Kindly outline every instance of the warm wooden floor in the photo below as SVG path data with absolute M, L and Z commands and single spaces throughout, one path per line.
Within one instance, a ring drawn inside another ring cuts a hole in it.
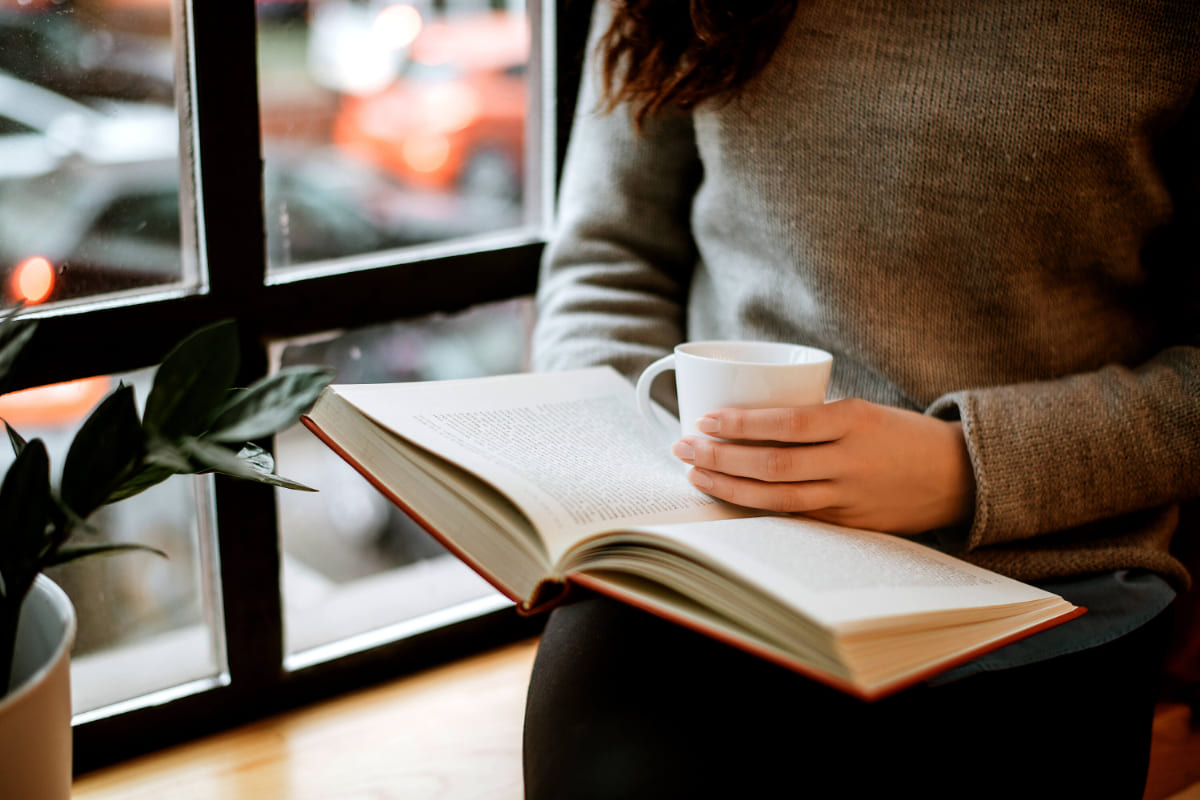
M 524 696 L 536 645 L 530 641 L 507 646 L 445 667 L 352 694 L 85 775 L 75 782 L 73 800 L 399 800 L 519 800 L 522 796 L 520 749 Z
M 536 647 L 532 639 L 372 689 L 364 690 L 86 775 L 76 782 L 73 800 L 431 800 L 519 800 L 522 796 L 520 745 L 525 691 Z M 1186 706 L 1162 707 L 1157 719 L 1147 800 L 1200 800 L 1200 731 L 1190 725 Z
M 1160 704 L 1155 717 L 1150 772 L 1148 779 L 1145 800 L 1200 800 L 1200 724 L 1192 719 L 1192 713 L 1188 706 L 1183 704 Z

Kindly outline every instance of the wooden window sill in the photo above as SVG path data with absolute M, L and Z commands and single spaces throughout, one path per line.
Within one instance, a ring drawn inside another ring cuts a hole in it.
M 522 797 L 521 738 L 525 693 L 536 647 L 536 640 L 528 640 L 376 687 L 363 690 L 80 776 L 73 787 L 73 800 L 211 800 L 215 798 L 270 798 L 274 800 L 313 800 L 337 797 L 397 797 L 459 799 L 517 800 Z
M 336 797 L 403 797 L 451 800 L 518 800 L 522 797 L 521 738 L 525 694 L 537 644 L 531 639 L 383 685 L 353 693 L 81 776 L 73 787 L 73 800 L 211 800 L 215 798 L 269 798 L 273 800 L 325 800 Z M 1156 714 L 1151 769 L 1144 800 L 1200 800 L 1200 730 L 1191 725 L 1187 706 L 1162 704 Z

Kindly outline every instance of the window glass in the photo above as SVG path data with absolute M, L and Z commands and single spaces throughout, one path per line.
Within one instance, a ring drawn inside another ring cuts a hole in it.
M 174 65 L 170 0 L 130 3 L 125 0 L 95 0 L 85 3 L 27 1 L 0 3 L 0 131 L 0 219 L 5 221 L 0 243 L 0 269 L 5 301 L 53 302 L 153 285 L 176 284 L 184 280 L 183 242 L 179 198 L 179 117 L 175 106 Z M 101 235 L 101 228 L 112 223 L 120 214 L 123 231 Z M 32 270 L 51 277 L 50 286 L 20 274 Z M 36 297 L 21 292 L 27 284 L 46 289 Z
M 403 0 L 325 0 L 307 3 L 258 3 L 261 125 L 266 163 L 269 269 L 278 270 L 306 262 L 440 241 L 516 227 L 531 219 L 534 198 L 526 198 L 529 165 L 526 158 L 529 99 L 525 66 L 529 61 L 530 31 L 523 0 Z
M 180 231 L 176 196 L 170 192 L 155 192 L 151 193 L 132 193 L 110 204 L 98 217 L 90 233 L 95 236 L 132 239 L 140 238 L 159 243 L 171 244 L 178 242 Z
M 104 713 L 104 708 L 136 699 L 149 704 L 156 693 L 186 692 L 224 680 L 224 656 L 219 624 L 219 602 L 211 560 L 208 478 L 177 475 L 141 494 L 101 509 L 89 519 L 92 529 L 74 534 L 87 543 L 131 542 L 153 547 L 167 554 L 165 558 L 145 552 L 130 552 L 82 560 L 46 570 L 49 577 L 61 586 L 72 600 L 79 621 L 71 665 L 73 710 L 77 714 Z M 144 402 L 154 372 L 147 370 L 115 377 L 98 377 L 11 393 L 0 397 L 0 416 L 26 439 L 40 438 L 46 443 L 56 484 L 71 440 L 87 415 L 121 381 L 133 386 L 138 402 Z M 0 469 L 7 469 L 13 458 L 7 447 L 0 456 Z
M 279 492 L 286 645 L 289 666 L 300 666 L 373 643 L 380 637 L 398 638 L 408 632 L 445 623 L 455 615 L 470 616 L 507 605 L 507 601 L 442 547 L 306 429 L 297 426 L 275 438 L 278 471 L 319 490 L 315 493 Z M 532 311 L 528 301 L 521 300 L 480 307 L 452 317 L 443 316 L 348 331 L 311 340 L 283 343 L 277 348 L 280 364 L 317 363 L 335 366 L 339 383 L 429 380 L 517 372 L 527 368 L 527 340 Z

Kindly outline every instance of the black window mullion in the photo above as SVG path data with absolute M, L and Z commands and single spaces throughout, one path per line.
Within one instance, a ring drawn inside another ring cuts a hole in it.
M 33 308 L 24 313 L 24 317 L 39 319 L 39 328 L 29 347 L 22 355 L 14 388 L 23 388 L 96 375 L 135 370 L 157 364 L 172 345 L 212 317 L 214 305 L 208 297 L 193 295 L 175 297 L 149 303 L 66 311 Z
M 493 249 L 450 255 L 382 268 L 333 274 L 292 282 L 279 283 L 268 287 L 261 320 L 264 332 L 271 337 L 285 337 L 341 328 L 377 324 L 439 312 L 452 313 L 472 306 L 529 294 L 535 290 L 537 265 L 544 243 L 539 240 Z
M 192 55 L 194 67 L 194 123 L 196 134 L 204 262 L 215 315 L 237 317 L 242 342 L 241 381 L 243 385 L 266 373 L 267 361 L 258 321 L 266 269 L 264 214 L 261 201 L 263 190 L 257 79 L 257 35 L 254 3 L 191 2 Z M 273 493 L 268 487 L 216 479 L 216 517 L 220 583 L 228 664 L 234 693 L 240 697 L 253 698 L 278 683 L 282 672 L 283 644 L 278 542 Z
M 255 308 L 261 293 L 266 269 L 264 214 L 261 201 L 263 189 L 258 101 L 255 3 L 217 3 L 192 1 L 192 40 L 195 80 L 193 113 L 197 139 L 199 184 L 210 295 L 231 313 Z
M 561 175 L 574 115 L 594 0 L 556 0 L 556 13 L 554 34 L 556 51 L 554 79 L 556 83 L 555 90 L 555 185 Z

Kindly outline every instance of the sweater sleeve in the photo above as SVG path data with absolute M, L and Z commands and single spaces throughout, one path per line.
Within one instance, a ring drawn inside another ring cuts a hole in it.
M 541 371 L 608 363 L 632 378 L 652 359 L 662 355 L 682 340 L 688 287 L 696 256 L 690 229 L 690 203 L 701 174 L 690 119 L 682 114 L 649 120 L 641 133 L 635 131 L 628 108 L 620 106 L 610 112 L 601 107 L 596 52 L 597 33 L 607 25 L 607 3 L 598 3 L 562 180 L 556 226 L 544 256 L 538 289 L 538 316 L 533 335 L 533 367 Z
M 1115 366 L 1057 380 L 956 392 L 939 399 L 930 410 L 937 415 L 961 417 L 976 477 L 976 512 L 964 546 L 968 549 L 1018 540 L 1077 527 L 1094 521 L 1200 498 L 1200 347 L 1172 346 L 1138 368 Z
M 971 389 L 947 394 L 933 403 L 928 413 L 961 418 L 976 476 L 976 513 L 963 545 L 968 549 L 1025 539 L 1130 514 L 1200 501 L 1200 156 L 1200 96 L 1196 96 L 1176 132 L 1172 174 L 1173 223 L 1159 234 L 1156 255 L 1144 292 L 1145 316 L 1154 320 L 1160 346 L 1137 364 L 1110 364 L 1088 372 L 1024 384 Z

